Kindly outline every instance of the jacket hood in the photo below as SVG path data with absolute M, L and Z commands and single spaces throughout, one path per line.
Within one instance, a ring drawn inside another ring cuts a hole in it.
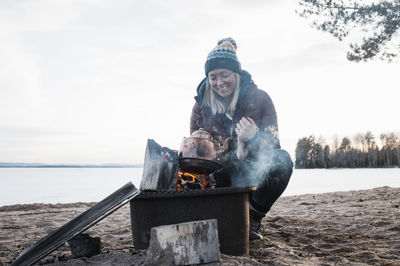
M 241 70 L 239 74 L 240 74 L 241 78 L 240 85 L 239 97 L 239 101 L 247 92 L 251 86 L 249 86 L 253 83 L 251 77 L 251 76 L 247 71 L 243 70 Z M 197 88 L 197 96 L 194 97 L 197 103 L 201 105 L 203 104 L 203 99 L 206 87 L 206 79 L 208 78 L 204 78 L 200 83 Z

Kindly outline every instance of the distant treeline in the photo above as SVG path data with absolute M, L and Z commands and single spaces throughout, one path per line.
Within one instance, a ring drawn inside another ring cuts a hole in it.
M 322 137 L 317 139 L 312 135 L 308 137 L 304 137 L 298 140 L 295 153 L 295 160 L 296 168 L 302 169 L 307 168 L 380 168 L 400 167 L 400 137 L 399 133 L 390 132 L 380 134 L 379 138 L 381 142 L 381 147 L 378 146 L 372 133 L 368 130 L 365 134 L 357 133 L 352 139 L 345 137 L 340 140 L 335 136 L 332 147 L 329 146 Z

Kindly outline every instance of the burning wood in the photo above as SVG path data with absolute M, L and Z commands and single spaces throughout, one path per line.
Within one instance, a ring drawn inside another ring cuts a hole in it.
M 191 189 L 206 189 L 215 187 L 215 181 L 210 175 L 192 173 L 184 172 L 179 169 L 177 175 L 176 187 L 176 191 L 182 191 L 186 188 Z
M 143 174 L 140 186 L 140 191 L 158 191 L 171 190 L 182 191 L 186 189 L 206 189 L 219 187 L 219 185 L 226 186 L 229 182 L 220 182 L 216 179 L 224 179 L 215 173 L 219 172 L 223 167 L 217 162 L 201 158 L 183 157 L 175 151 L 164 147 L 162 147 L 153 140 L 148 140 L 145 155 Z

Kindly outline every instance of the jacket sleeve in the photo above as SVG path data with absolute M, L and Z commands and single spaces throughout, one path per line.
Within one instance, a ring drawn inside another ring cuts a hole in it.
M 266 138 L 274 149 L 278 149 L 280 148 L 280 144 L 278 131 L 277 114 L 273 103 L 271 98 L 270 98 L 268 94 L 266 94 L 264 107 L 261 112 L 262 122 L 262 128 L 261 133 L 265 134 L 264 138 Z
M 202 127 L 202 120 L 201 109 L 198 103 L 196 102 L 192 109 L 192 111 L 190 119 L 190 134 Z
M 246 146 L 251 151 L 257 152 L 263 150 L 279 149 L 281 148 L 279 139 L 277 117 L 276 111 L 273 103 L 271 99 L 267 93 L 263 91 L 258 91 L 256 99 L 258 108 L 260 113 L 258 122 L 256 121 L 259 128 L 260 129 L 254 138 L 249 141 Z

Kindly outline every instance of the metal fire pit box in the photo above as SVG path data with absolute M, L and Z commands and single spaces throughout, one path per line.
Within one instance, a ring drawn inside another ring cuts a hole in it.
M 220 248 L 220 251 L 225 254 L 236 255 L 249 255 L 249 205 L 248 196 L 249 192 L 255 189 L 251 187 L 225 187 L 200 190 L 173 191 L 155 192 L 142 192 L 130 202 L 131 218 L 133 241 L 135 249 L 147 249 L 149 245 L 150 235 L 150 229 L 156 226 L 173 224 L 200 220 L 213 219 L 217 219 Z

